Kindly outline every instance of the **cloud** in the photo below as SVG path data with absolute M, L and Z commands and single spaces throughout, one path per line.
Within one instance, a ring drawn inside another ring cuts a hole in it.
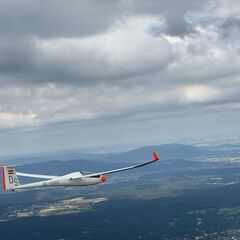
M 73 0 L 69 1 L 63 0 L 41 1 L 41 2 L 35 0 L 31 1 L 27 0 L 20 0 L 16 2 L 11 2 L 4 0 L 0 2 L 0 26 L 1 32 L 5 35 L 21 36 L 24 35 L 33 35 L 42 38 L 56 38 L 65 36 L 70 37 L 76 37 L 96 34 L 106 30 L 118 17 L 119 12 L 123 11 L 124 3 L 121 1 L 114 1 L 108 0 L 104 2 L 91 0 L 87 1 L 81 1 Z
M 166 27 L 164 31 L 167 34 L 173 36 L 183 37 L 190 34 L 195 32 L 194 27 L 187 21 L 186 17 L 189 12 L 194 12 L 200 9 L 205 5 L 207 1 L 200 1 L 202 2 L 188 0 L 178 1 L 171 0 L 167 1 L 156 1 L 152 0 L 148 1 L 140 0 L 134 1 L 129 1 L 129 12 L 133 14 L 139 14 L 141 15 L 146 13 L 155 16 L 159 16 L 159 15 L 164 17 L 166 22 Z
M 142 15 L 165 16 L 167 24 L 167 30 L 169 34 L 181 36 L 188 34 L 191 27 L 185 20 L 185 14 L 191 11 L 198 9 L 203 5 L 205 1 L 200 2 L 188 0 L 177 1 L 172 0 L 168 1 L 159 1 L 151 0 L 147 1 L 137 0 L 119 0 L 115 1 L 107 0 L 103 2 L 97 0 L 81 1 L 73 0 L 67 1 L 65 0 L 39 1 L 20 0 L 14 3 L 4 0 L 0 4 L 0 26 L 1 32 L 5 35 L 33 35 L 42 38 L 77 37 L 88 36 L 98 34 L 106 30 L 116 21 L 120 18 L 129 15 L 137 16 Z
M 54 81 L 73 81 L 79 83 L 92 84 L 92 82 L 107 81 L 135 76 L 161 70 L 167 67 L 172 58 L 171 46 L 166 40 L 152 36 L 147 32 L 151 26 L 158 23 L 158 19 L 149 17 L 144 17 L 140 18 L 130 18 L 119 21 L 112 26 L 107 32 L 93 37 L 80 39 L 72 39 L 42 40 L 38 41 L 38 48 L 42 55 L 42 72 L 47 71 L 56 76 L 51 79 Z
M 30 69 L 34 67 L 34 63 L 36 59 L 36 56 L 37 52 L 35 43 L 34 38 L 30 37 L 31 36 L 26 36 L 19 39 L 19 38 L 12 37 L 12 38 L 2 36 L 4 37 L 0 37 L 0 74 L 13 74 L 13 75 L 17 73 L 26 74 L 30 71 Z
M 117 79 L 127 78 L 162 70 L 167 67 L 172 57 L 171 47 L 167 40 L 151 35 L 149 31 L 153 25 L 162 25 L 161 19 L 149 16 L 142 16 L 141 18 L 135 17 L 125 18 L 116 22 L 104 33 L 89 37 L 81 38 L 40 39 L 32 37 L 27 37 L 18 42 L 14 39 L 10 42 L 7 40 L 2 42 L 0 50 L 1 57 L 0 60 L 0 71 L 4 74 L 13 74 L 12 80 L 15 81 L 20 78 L 22 82 L 42 83 L 47 82 L 73 83 L 87 85 L 91 85 L 100 81 L 113 81 Z
M 223 23 L 221 26 L 220 32 L 223 38 L 224 39 L 228 40 L 230 38 L 231 40 L 229 41 L 232 41 L 237 40 L 237 36 L 239 36 L 240 30 L 240 18 L 230 17 L 228 17 Z
M 194 85 L 192 86 L 187 86 L 183 87 L 180 89 L 181 93 L 180 102 L 183 103 L 199 103 L 208 102 L 212 100 L 215 100 L 219 95 L 219 94 L 218 90 L 215 89 L 207 86 L 201 85 Z
M 6 0 L 0 3 L 0 130 L 13 129 L 12 133 L 20 129 L 28 130 L 29 136 L 42 131 L 41 138 L 51 135 L 52 139 L 57 135 L 67 139 L 72 134 L 77 140 L 77 134 L 83 132 L 90 145 L 92 139 L 100 139 L 104 128 L 109 134 L 109 139 L 117 137 L 110 131 L 124 135 L 131 131 L 133 138 L 141 133 L 148 135 L 143 129 L 147 126 L 149 132 L 153 133 L 155 128 L 167 133 L 166 129 L 175 129 L 170 135 L 179 136 L 175 122 L 198 122 L 202 129 L 207 126 L 207 120 L 203 123 L 198 119 L 201 114 L 205 120 L 211 115 L 213 123 L 219 111 L 224 119 L 231 125 L 231 116 L 237 121 L 240 100 L 239 96 L 240 84 L 239 78 L 240 60 L 238 39 L 239 19 L 238 1 L 193 1 L 188 0 L 178 1 L 107 1 L 108 4 L 98 1 L 58 1 L 42 2 L 21 0 L 14 4 Z M 88 137 L 87 129 L 91 129 L 92 138 Z M 212 131 L 217 132 L 216 128 L 211 124 Z M 238 129 L 238 124 L 232 127 Z M 38 143 L 44 146 L 44 141 Z
M 26 113 L 19 113 L 5 112 L 1 112 L 0 115 L 0 129 L 11 128 L 16 128 L 31 127 L 35 125 L 36 125 L 35 118 L 36 118 L 36 114 L 30 112 Z

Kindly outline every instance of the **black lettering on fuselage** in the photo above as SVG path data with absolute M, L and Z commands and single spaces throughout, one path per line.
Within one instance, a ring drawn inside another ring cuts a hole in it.
M 50 180 L 46 182 L 41 183 L 43 184 L 41 185 L 45 187 L 48 186 L 56 186 L 60 184 L 60 181 L 58 180 Z
M 16 186 L 20 185 L 18 183 L 18 179 L 16 178 L 14 178 L 14 185 Z
M 9 176 L 9 183 L 12 184 L 13 184 L 14 180 L 12 176 Z
M 17 177 L 9 176 L 9 182 L 10 184 L 14 184 L 14 186 L 18 186 L 19 184 L 18 183 L 18 179 L 16 178 Z

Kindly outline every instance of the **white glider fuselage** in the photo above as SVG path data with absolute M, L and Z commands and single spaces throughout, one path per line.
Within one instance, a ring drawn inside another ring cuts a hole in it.
M 65 186 L 63 187 L 72 186 L 80 186 L 80 187 L 93 185 L 101 183 L 105 181 L 103 177 L 103 176 L 98 177 L 94 178 L 84 178 L 72 179 L 72 180 L 68 178 L 68 176 L 73 174 L 68 174 L 57 178 L 43 181 L 26 184 L 17 186 L 12 188 L 12 190 L 22 189 L 39 188 L 44 187 L 48 187 Z

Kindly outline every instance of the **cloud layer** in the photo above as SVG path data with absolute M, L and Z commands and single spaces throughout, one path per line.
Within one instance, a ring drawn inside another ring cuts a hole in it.
M 217 134 L 224 118 L 231 127 L 226 129 L 226 134 L 239 129 L 238 125 L 234 125 L 238 118 L 240 103 L 240 83 L 239 79 L 240 65 L 240 50 L 238 41 L 240 29 L 240 3 L 235 0 L 195 1 L 189 0 L 177 1 L 136 1 L 132 0 L 112 1 L 29 1 L 23 0 L 16 2 L 0 1 L 0 128 L 3 132 L 2 139 L 6 136 L 6 129 L 14 132 L 27 131 L 27 142 L 38 131 L 42 131 L 41 138 L 46 137 L 45 129 L 54 136 L 59 134 L 64 138 L 69 138 L 73 131 L 79 133 L 84 132 L 83 128 L 94 129 L 87 142 L 74 136 L 72 142 L 78 141 L 85 146 L 99 144 L 103 129 L 111 134 L 101 144 L 108 144 L 123 132 L 128 133 L 130 128 L 134 130 L 129 141 L 139 140 L 137 132 L 147 126 L 153 126 L 147 129 L 151 134 L 156 127 L 160 131 L 169 128 L 172 139 L 183 137 L 184 133 L 174 127 L 175 121 L 184 122 L 195 121 L 201 129 L 209 129 L 210 133 Z M 35 149 L 44 149 L 44 142 L 35 142 Z M 187 135 L 197 135 L 194 124 Z M 217 128 L 210 124 L 218 119 L 220 111 L 222 120 L 216 123 Z M 199 115 L 205 116 L 209 121 L 199 122 Z M 156 134 L 152 139 L 159 139 Z M 125 142 L 123 137 L 118 141 Z M 28 143 L 22 148 L 27 149 Z M 169 126 L 162 126 L 169 122 Z M 65 130 L 60 131 L 62 125 Z M 142 137 L 147 133 L 143 131 Z M 60 143 L 63 148 L 65 143 Z M 166 132 L 162 140 L 167 136 Z

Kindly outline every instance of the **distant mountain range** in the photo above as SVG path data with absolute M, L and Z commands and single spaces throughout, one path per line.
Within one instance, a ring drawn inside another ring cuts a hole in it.
M 124 152 L 112 153 L 101 154 L 91 153 L 85 153 L 76 150 L 72 151 L 64 151 L 52 153 L 37 154 L 29 155 L 22 156 L 5 159 L 6 164 L 25 164 L 43 162 L 58 160 L 65 161 L 79 159 L 99 161 L 124 162 L 139 162 L 137 161 L 152 159 L 151 151 L 157 151 L 162 160 L 178 158 L 190 158 L 198 156 L 203 156 L 210 153 L 209 148 L 205 147 L 201 147 L 189 145 L 179 144 L 165 144 L 163 145 L 149 146 L 137 148 L 129 151 Z
M 198 147 L 190 145 L 178 144 L 163 144 L 165 145 L 148 146 L 135 149 L 122 153 L 106 155 L 104 156 L 98 156 L 97 159 L 98 159 L 117 162 L 137 162 L 140 160 L 148 160 L 152 157 L 151 152 L 156 151 L 159 155 L 162 160 L 173 159 L 179 158 L 183 159 L 187 158 L 187 159 L 199 156 L 202 156 L 210 154 L 210 150 L 208 148 L 204 147 Z
M 92 154 L 72 152 L 64 152 L 53 154 L 38 156 L 33 156 L 25 158 L 19 158 L 9 161 L 8 164 L 23 164 L 23 166 L 19 167 L 19 171 L 34 173 L 45 174 L 60 175 L 76 171 L 86 171 L 93 172 L 107 170 L 126 166 L 140 162 L 150 160 L 153 158 L 152 153 L 154 151 L 158 152 L 161 160 L 176 160 L 174 166 L 178 167 L 181 165 L 186 167 L 186 162 L 182 159 L 186 159 L 190 160 L 197 156 L 203 156 L 208 154 L 211 152 L 206 148 L 180 144 L 164 144 L 166 145 L 151 146 L 143 147 L 120 153 L 98 154 Z M 171 165 L 167 165 L 164 168 L 174 167 Z M 150 167 L 148 168 L 154 170 L 155 168 Z M 188 165 L 194 163 L 190 161 Z

